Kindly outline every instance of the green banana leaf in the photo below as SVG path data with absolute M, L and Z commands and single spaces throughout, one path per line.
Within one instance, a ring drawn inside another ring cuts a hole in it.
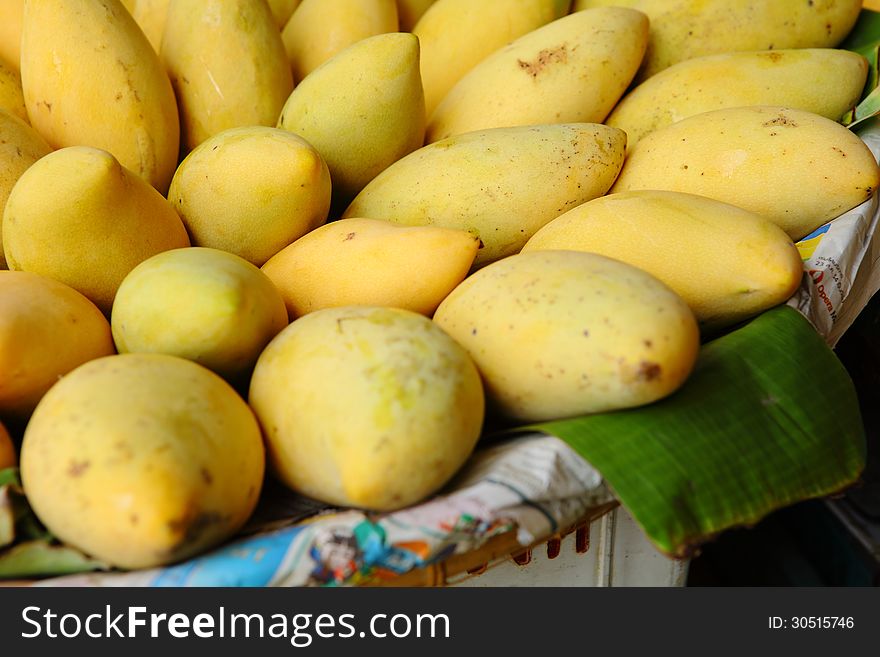
M 598 470 L 658 549 L 677 558 L 691 555 L 695 547 L 727 528 L 755 523 L 771 511 L 805 499 L 831 494 L 855 482 L 865 465 L 865 437 L 855 390 L 846 371 L 812 326 L 795 310 L 785 305 L 767 312 L 741 328 L 704 345 L 693 374 L 677 394 L 647 407 L 541 424 L 536 428 L 563 439 Z
M 0 469 L 0 579 L 69 574 L 79 572 L 107 568 L 106 564 L 92 559 L 73 548 L 59 545 L 39 521 L 28 504 L 21 486 L 17 468 Z
M 840 121 L 845 126 L 853 128 L 880 113 L 880 94 L 878 62 L 880 62 L 880 13 L 869 10 L 862 10 L 856 24 L 846 39 L 840 47 L 860 54 L 867 58 L 869 65 L 867 81 L 859 104 L 844 115 Z

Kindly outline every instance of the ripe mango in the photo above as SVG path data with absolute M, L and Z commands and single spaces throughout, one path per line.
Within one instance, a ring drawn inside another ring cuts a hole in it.
M 574 9 L 579 10 L 608 5 L 624 5 L 644 12 L 650 18 L 651 36 L 644 63 L 636 79 L 644 80 L 675 63 L 701 56 L 737 51 L 835 47 L 845 38 L 855 24 L 861 9 L 862 0 L 738 0 L 734 3 L 729 0 L 575 0 Z
M 120 353 L 163 353 L 192 360 L 229 379 L 234 379 L 250 370 L 265 345 L 288 323 L 284 302 L 272 282 L 252 264 L 232 254 L 210 248 L 184 248 L 162 252 L 142 262 L 125 277 L 116 296 L 111 317 L 114 341 Z
M 269 6 L 276 23 L 281 30 L 285 26 L 293 13 L 297 8 L 302 0 L 268 0 Z
M 21 39 L 25 0 L 4 0 L 0 5 L 0 59 L 18 71 L 20 67 Z
M 452 87 L 473 67 L 493 52 L 517 38 L 566 14 L 570 4 L 569 0 L 454 0 L 437 0 L 425 13 L 411 31 L 419 38 L 421 49 L 420 71 L 425 93 L 426 112 L 429 117 Z
M 523 248 L 522 252 L 560 249 L 592 252 L 622 261 L 650 273 L 677 293 L 690 306 L 703 330 L 713 330 L 733 324 L 786 301 L 797 289 L 803 276 L 803 266 L 800 254 L 789 236 L 769 220 L 731 205 L 695 195 L 660 191 L 634 191 L 608 195 L 588 202 L 555 219 L 538 231 Z
M 324 308 L 351 305 L 387 306 L 401 308 L 430 316 L 445 296 L 467 275 L 478 250 L 478 242 L 470 233 L 433 226 L 408 227 L 373 219 L 348 218 L 330 223 L 307 234 L 271 258 L 263 267 L 263 271 L 275 284 L 284 298 L 291 319 Z
M 118 0 L 28 0 L 25 10 L 22 37 L 21 72 L 24 97 L 31 124 L 53 148 L 82 145 L 109 151 L 126 167 L 164 193 L 178 162 L 179 128 L 177 108 L 173 91 L 156 53 L 134 20 Z
M 55 537 L 119 568 L 149 568 L 176 562 L 207 550 L 235 533 L 251 515 L 260 493 L 264 470 L 264 450 L 257 422 L 248 406 L 225 381 L 205 368 L 183 359 L 157 354 L 125 354 L 98 359 L 81 366 L 60 380 L 42 399 L 26 429 L 20 454 L 22 483 L 33 510 Z
M 411 31 L 421 17 L 436 0 L 396 0 L 399 22 L 399 27 L 401 31 Z
M 301 136 L 315 147 L 327 162 L 332 180 L 334 203 L 343 207 L 369 182 L 395 161 L 421 146 L 424 139 L 425 119 L 423 94 L 419 76 L 419 43 L 413 35 L 406 33 L 377 35 L 360 41 L 342 51 L 314 72 L 295 89 L 283 107 L 277 126 Z M 354 84 L 353 80 L 370 80 L 370 84 Z
M 272 341 L 260 357 L 251 380 L 249 400 L 263 428 L 271 466 L 276 476 L 290 488 L 327 503 L 390 511 L 418 502 L 444 485 L 469 457 L 480 436 L 485 403 L 479 374 L 464 350 L 428 318 L 405 310 L 358 306 L 319 310 L 295 321 Z
M 47 155 L 33 165 L 21 176 L 9 196 L 3 220 L 3 237 L 4 249 L 10 269 L 30 271 L 64 282 L 83 294 L 106 313 L 110 312 L 117 289 L 129 271 L 148 257 L 169 249 L 189 246 L 189 240 L 181 220 L 166 199 L 140 177 L 123 167 L 109 152 L 87 147 L 68 147 Z
M 557 124 L 493 129 L 459 135 L 425 146 L 391 166 L 368 185 L 354 200 L 343 216 L 381 219 L 408 226 L 429 225 L 468 231 L 483 242 L 474 264 L 480 266 L 517 252 L 540 227 L 569 209 L 605 193 L 619 172 L 624 160 L 625 134 L 620 130 L 597 124 Z
M 297 84 L 322 64 L 357 42 L 378 35 L 398 31 L 398 18 L 395 0 L 335 0 L 331 3 L 324 0 L 303 0 L 283 29 L 282 37 L 288 59 L 293 72 L 294 80 Z
M 653 76 L 634 89 L 617 104 L 605 123 L 626 131 L 630 150 L 645 134 L 693 115 L 721 108 L 760 105 L 775 105 L 808 111 L 836 121 L 859 102 L 868 72 L 868 60 L 854 52 L 830 49 L 799 49 L 727 53 L 697 58 L 678 63 Z
M 523 36 L 489 56 L 464 75 L 439 104 L 428 122 L 426 141 L 430 143 L 453 135 L 487 128 L 554 123 L 602 122 L 626 90 L 639 67 L 648 41 L 648 19 L 643 13 L 624 8 L 610 7 L 579 12 L 554 21 Z
M 32 164 L 52 150 L 42 137 L 22 120 L 0 108 L 0 211 L 5 207 L 10 194 L 15 184 L 21 176 Z M 0 270 L 7 268 L 2 235 L 2 212 L 0 212 Z
M 62 283 L 33 273 L 0 270 L 0 373 L 0 415 L 26 417 L 45 393 L 58 379 L 83 363 L 115 352 L 109 324 L 98 308 L 84 296 Z
M 880 183 L 880 171 L 872 153 L 861 139 L 840 124 L 810 112 L 771 106 L 755 106 L 715 110 L 690 117 L 647 135 L 632 148 L 612 191 L 665 190 L 697 194 L 735 205 L 765 217 L 782 227 L 795 241 L 802 238 L 818 227 L 871 197 Z
M 279 32 L 268 6 L 264 1 L 244 0 L 176 0 L 169 6 L 161 49 L 161 56 L 177 96 L 181 111 L 182 141 L 187 152 L 212 136 L 228 129 L 252 125 L 274 126 L 283 105 L 293 88 L 293 81 Z
M 469 352 L 481 373 L 489 400 L 497 412 L 520 421 L 541 421 L 626 408 L 650 403 L 671 394 L 685 381 L 693 367 L 699 348 L 699 332 L 692 312 L 676 294 L 651 275 L 625 263 L 596 254 L 571 251 L 536 251 L 507 257 L 471 275 L 442 302 L 433 320 Z
M 305 140 L 285 130 L 255 126 L 227 130 L 208 139 L 190 153 L 181 164 L 172 181 L 168 197 L 182 218 L 194 245 L 220 249 L 236 254 L 259 267 L 293 241 L 326 221 L 331 201 L 331 182 L 329 170 L 321 155 Z
M 130 10 L 133 17 L 147 37 L 156 52 L 160 52 L 162 39 L 168 11 L 171 0 L 132 0 Z
M 20 75 L 18 70 L 6 64 L 0 59 L 0 109 L 5 110 L 16 116 L 22 120 L 28 122 L 27 112 L 25 107 Z

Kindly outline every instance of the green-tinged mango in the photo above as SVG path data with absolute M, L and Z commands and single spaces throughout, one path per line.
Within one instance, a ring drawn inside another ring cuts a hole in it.
M 181 164 L 172 181 L 168 197 L 182 218 L 194 245 L 220 249 L 236 254 L 259 267 L 293 241 L 326 221 L 331 200 L 331 182 L 329 170 L 321 155 L 304 139 L 285 130 L 257 126 L 231 129 L 211 137 L 191 152 Z
M 252 264 L 230 253 L 210 248 L 183 248 L 162 252 L 140 263 L 124 279 L 115 298 L 111 318 L 114 341 L 120 353 L 162 353 L 193 360 L 232 381 L 252 368 L 263 348 L 288 322 L 284 301 L 270 279 Z
M 292 92 L 282 111 L 277 126 L 298 135 L 313 145 L 326 161 L 331 175 L 334 203 L 345 205 L 367 184 L 390 165 L 423 144 L 425 124 L 424 98 L 419 77 L 419 46 L 417 38 L 406 32 L 379 35 L 362 40 L 344 50 L 317 69 Z M 369 80 L 370 84 L 353 84 L 352 80 Z
M 319 310 L 295 321 L 274 339 L 260 357 L 251 380 L 249 400 L 264 430 L 270 465 L 278 478 L 295 491 L 329 503 L 385 511 L 411 506 L 440 489 L 466 461 L 480 437 L 485 402 L 478 372 L 464 350 L 435 324 L 422 315 L 398 309 L 356 306 Z

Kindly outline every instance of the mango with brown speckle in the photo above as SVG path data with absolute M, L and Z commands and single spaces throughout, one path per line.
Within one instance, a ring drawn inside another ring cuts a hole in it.
M 455 136 L 426 146 L 393 164 L 365 187 L 346 210 L 344 216 L 380 219 L 409 226 L 428 225 L 464 230 L 479 238 L 482 244 L 475 261 L 477 267 L 517 252 L 538 229 L 566 211 L 606 192 L 620 171 L 625 154 L 625 134 L 620 130 L 597 124 L 575 123 L 488 129 Z
M 773 221 L 796 240 L 871 197 L 880 183 L 880 169 L 871 151 L 859 137 L 835 121 L 809 112 L 774 106 L 753 106 L 715 110 L 695 115 L 647 135 L 632 148 L 612 191 L 653 190 L 677 191 L 705 196 L 743 208 Z
M 693 313 L 679 296 L 650 274 L 623 262 L 592 253 L 548 250 L 524 253 L 500 260 L 471 275 L 442 302 L 433 320 L 467 350 L 483 377 L 487 396 L 496 412 L 519 421 L 543 421 L 645 405 L 671 394 L 683 384 L 694 366 L 699 348 L 699 333 Z
M 137 24 L 119 0 L 94 0 L 90 2 L 71 0 L 30 0 L 26 3 L 21 41 L 21 74 L 24 97 L 31 124 L 53 148 L 88 146 L 108 151 L 125 166 L 162 192 L 166 191 L 178 161 L 179 129 L 177 106 L 171 85 L 158 56 Z
M 785 50 L 736 52 L 696 58 L 675 64 L 637 86 L 619 102 L 604 123 L 626 131 L 629 150 L 646 134 L 693 115 L 721 108 L 757 105 L 774 105 L 809 111 L 837 121 L 859 102 L 868 72 L 868 62 L 863 56 L 846 50 L 824 49 L 793 49 Z
M 602 122 L 626 90 L 639 67 L 648 41 L 648 19 L 643 13 L 626 8 L 608 7 L 575 13 L 552 22 L 523 36 L 484 59 L 459 80 L 435 109 L 428 122 L 426 141 L 430 143 L 453 135 L 487 128 L 554 123 Z
M 413 27 L 412 32 L 419 38 L 422 49 L 420 67 L 425 93 L 426 110 L 429 116 L 453 86 L 470 70 L 493 52 L 519 37 L 565 15 L 570 7 L 570 0 L 437 0 Z
M 42 399 L 25 430 L 20 457 L 23 487 L 34 512 L 57 538 L 87 553 L 120 568 L 148 568 L 176 562 L 204 551 L 230 537 L 247 521 L 259 498 L 266 463 L 258 422 L 247 405 L 223 379 L 197 364 L 173 356 L 154 354 L 125 354 L 92 360 L 61 379 Z
M 651 35 L 644 63 L 636 78 L 644 80 L 675 63 L 696 57 L 734 51 L 836 47 L 853 28 L 860 12 L 863 0 L 575 0 L 574 11 L 609 5 L 624 5 L 648 14 L 651 24 Z

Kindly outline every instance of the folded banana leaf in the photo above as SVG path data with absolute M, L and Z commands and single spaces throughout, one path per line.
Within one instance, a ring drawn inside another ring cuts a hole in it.
M 869 65 L 868 76 L 861 100 L 858 105 L 845 114 L 840 121 L 844 125 L 853 128 L 880 113 L 880 92 L 878 66 L 880 59 L 880 13 L 869 10 L 862 10 L 856 24 L 844 42 L 840 47 L 860 54 L 867 58 Z
M 537 427 L 564 440 L 598 470 L 655 545 L 670 556 L 684 557 L 693 553 L 695 547 L 727 528 L 755 523 L 771 511 L 805 499 L 831 494 L 855 482 L 865 465 L 865 436 L 854 385 L 842 365 L 809 323 L 794 309 L 784 306 L 766 312 L 743 327 L 703 346 L 695 371 L 679 391 L 663 401 L 641 408 L 547 423 Z
M 29 506 L 22 490 L 17 468 L 0 469 L 0 579 L 66 574 L 107 568 L 106 564 L 90 558 L 73 548 L 60 545 L 42 525 Z

